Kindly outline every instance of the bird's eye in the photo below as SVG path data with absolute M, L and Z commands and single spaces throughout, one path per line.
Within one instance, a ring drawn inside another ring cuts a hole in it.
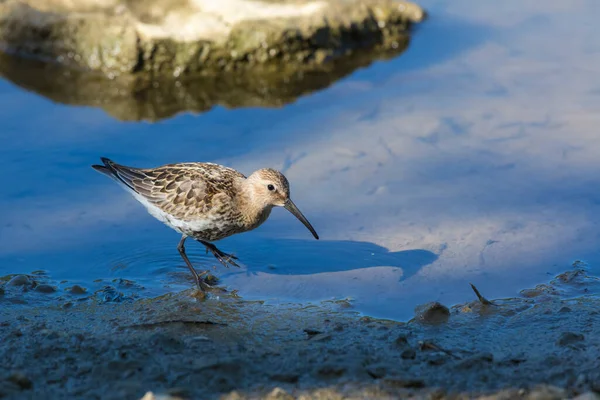
M 269 191 L 274 191 L 275 189 L 274 185 L 270 184 L 267 186 L 267 187 Z

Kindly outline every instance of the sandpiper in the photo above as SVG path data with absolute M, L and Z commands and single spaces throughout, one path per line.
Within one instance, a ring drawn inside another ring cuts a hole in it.
M 252 230 L 265 222 L 274 206 L 282 206 L 299 219 L 310 231 L 315 239 L 319 238 L 314 228 L 291 200 L 288 179 L 280 172 L 269 168 L 257 170 L 248 177 L 233 169 L 218 164 L 197 162 L 169 164 L 154 168 L 143 169 L 120 165 L 107 158 L 100 158 L 104 165 L 92 165 L 93 168 L 115 180 L 145 206 L 150 214 L 183 235 L 177 247 L 181 256 L 192 273 L 199 289 L 203 291 L 212 287 L 200 278 L 208 272 L 197 273 L 186 255 L 184 243 L 189 236 L 203 244 L 226 268 L 230 265 L 240 267 L 235 261 L 237 257 L 223 252 L 211 243 L 235 234 Z

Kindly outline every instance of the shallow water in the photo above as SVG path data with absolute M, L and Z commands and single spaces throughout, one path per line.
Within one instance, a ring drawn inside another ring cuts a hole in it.
M 111 181 L 88 167 L 104 155 L 126 165 L 151 166 L 180 161 L 210 161 L 229 165 L 245 173 L 267 166 L 282 169 L 291 182 L 293 199 L 322 236 L 319 242 L 285 210 L 275 210 L 268 222 L 255 231 L 219 242 L 220 249 L 239 255 L 243 269 L 215 270 L 229 289 L 237 289 L 243 298 L 276 301 L 309 301 L 350 297 L 356 309 L 374 316 L 403 319 L 412 315 L 414 306 L 434 299 L 450 305 L 474 298 L 468 283 L 475 283 L 487 298 L 512 296 L 569 268 L 576 258 L 587 261 L 593 273 L 599 272 L 600 200 L 600 146 L 597 131 L 600 121 L 600 81 L 595 66 L 600 64 L 600 28 L 595 20 L 599 6 L 595 1 L 489 2 L 422 0 L 431 18 L 416 29 L 408 50 L 399 57 L 353 73 L 324 90 L 303 97 L 279 109 L 250 108 L 228 109 L 219 106 L 200 114 L 183 114 L 154 123 L 119 122 L 98 108 L 64 106 L 0 80 L 0 165 L 4 182 L 0 202 L 0 275 L 45 270 L 51 279 L 96 290 L 116 278 L 130 279 L 143 286 L 141 297 L 189 288 L 191 281 L 176 248 L 180 236 L 150 217 L 144 209 Z M 198 268 L 215 263 L 192 241 L 186 246 Z

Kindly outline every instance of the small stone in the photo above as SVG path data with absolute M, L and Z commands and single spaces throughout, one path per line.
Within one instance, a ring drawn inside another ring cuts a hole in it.
M 427 361 L 429 365 L 436 366 L 442 365 L 445 364 L 448 358 L 447 355 L 443 354 L 432 354 Z
M 430 324 L 438 324 L 447 322 L 450 315 L 449 309 L 445 306 L 438 302 L 431 302 L 423 305 L 417 306 L 415 310 L 415 319 L 420 322 Z
M 385 377 L 388 373 L 388 366 L 384 364 L 374 364 L 366 367 L 366 370 L 369 375 L 375 379 L 379 379 Z
M 571 312 L 572 310 L 572 309 L 566 306 L 562 307 L 559 311 L 560 313 L 564 313 Z
M 300 376 L 298 374 L 292 373 L 287 374 L 283 373 L 284 374 L 275 374 L 270 376 L 271 379 L 275 381 L 287 383 L 297 383 L 299 379 Z
M 328 364 L 321 366 L 317 371 L 319 375 L 326 377 L 339 377 L 343 375 L 346 371 L 347 370 L 345 366 L 341 365 L 335 365 Z
M 208 337 L 203 335 L 197 335 L 199 336 L 194 336 L 189 338 L 189 340 L 193 341 L 204 342 L 208 342 L 212 340 Z
M 20 329 L 16 328 L 9 334 L 9 337 L 21 337 L 23 336 L 23 332 Z
M 395 344 L 401 347 L 408 345 L 408 340 L 406 335 L 405 334 L 401 334 L 396 338 L 395 343 Z
M 418 342 L 420 350 L 425 352 L 426 351 L 442 351 L 442 349 L 437 345 L 430 340 L 424 340 Z
M 13 372 L 8 378 L 7 380 L 19 386 L 22 390 L 29 389 L 32 387 L 32 383 L 30 379 L 24 374 L 21 372 Z
M 537 297 L 543 295 L 558 295 L 559 293 L 557 289 L 547 284 L 541 284 L 532 289 L 525 289 L 520 292 L 521 295 L 527 298 L 532 298 Z
M 584 340 L 584 336 L 581 334 L 579 334 L 571 332 L 565 332 L 563 333 L 562 333 L 558 341 L 557 340 L 557 345 L 562 346 L 567 346 L 572 345 L 576 343 L 582 342 Z
M 322 333 L 323 332 L 316 329 L 310 328 L 308 328 L 303 330 L 309 337 L 311 337 Z
M 78 285 L 73 285 L 73 286 L 66 290 L 72 294 L 77 295 L 85 294 L 87 291 L 88 290 Z
M 267 396 L 266 399 L 269 400 L 292 400 L 295 398 L 289 394 L 284 390 L 278 387 L 277 387 L 271 391 Z
M 180 387 L 175 387 L 173 388 L 169 388 L 166 392 L 165 394 L 171 397 L 176 398 L 189 398 L 190 396 L 190 390 L 186 388 Z
M 37 292 L 44 293 L 48 294 L 56 292 L 56 288 L 53 286 L 46 284 L 40 284 L 35 287 L 35 291 Z
M 332 338 L 331 334 L 321 333 L 308 338 L 312 340 L 313 341 L 330 341 Z
M 212 274 L 208 274 L 204 279 L 205 282 L 209 285 L 214 286 L 218 284 L 219 280 L 216 276 Z
M 576 279 L 582 276 L 586 275 L 584 270 L 578 269 L 577 270 L 569 271 L 563 273 L 559 275 L 555 278 L 565 283 L 570 283 Z
M 16 275 L 11 279 L 7 282 L 6 286 L 9 287 L 24 286 L 28 286 L 32 285 L 32 281 L 30 279 L 27 275 Z
M 416 357 L 416 352 L 414 349 L 410 348 L 405 350 L 401 353 L 401 358 L 404 359 L 415 359 Z
M 423 380 L 417 379 L 411 379 L 391 378 L 387 378 L 382 381 L 386 385 L 399 388 L 406 388 L 415 389 L 424 388 L 425 384 Z
M 156 395 L 152 392 L 148 391 L 140 400 L 182 400 L 182 398 L 180 397 L 176 397 L 166 394 L 160 394 Z

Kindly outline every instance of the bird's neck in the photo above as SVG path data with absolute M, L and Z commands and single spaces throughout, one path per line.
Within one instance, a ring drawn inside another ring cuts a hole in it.
M 248 181 L 244 180 L 239 183 L 238 199 L 237 200 L 239 209 L 243 217 L 247 229 L 253 229 L 264 223 L 269 216 L 273 206 L 265 203 L 255 193 L 252 185 Z

